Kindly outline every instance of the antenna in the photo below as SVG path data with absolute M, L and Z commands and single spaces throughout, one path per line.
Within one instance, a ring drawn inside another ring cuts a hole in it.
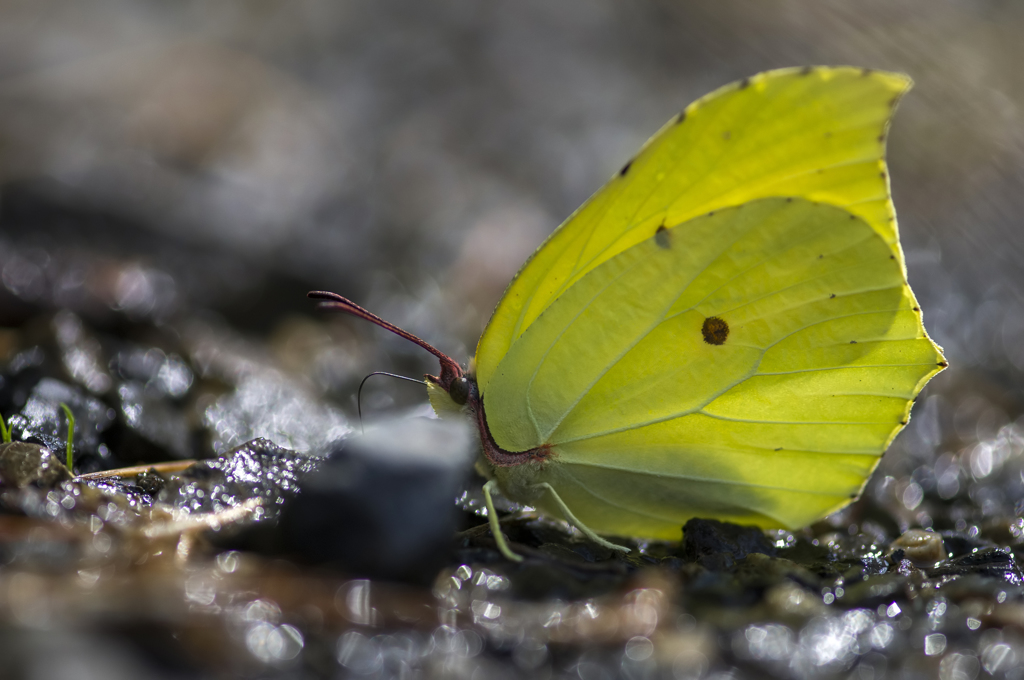
M 366 320 L 407 340 L 426 350 L 439 359 L 441 366 L 439 382 L 444 389 L 448 390 L 452 382 L 463 375 L 463 371 L 457 362 L 422 339 L 388 322 L 351 301 L 335 293 L 324 291 L 310 291 L 306 296 L 319 301 L 318 308 L 339 311 Z
M 361 391 L 366 381 L 371 377 L 377 375 L 382 375 L 420 384 L 426 384 L 426 382 L 421 380 L 382 371 L 378 371 L 369 374 L 361 381 L 357 391 L 357 411 L 359 419 L 361 432 L 363 432 L 363 426 L 361 408 Z

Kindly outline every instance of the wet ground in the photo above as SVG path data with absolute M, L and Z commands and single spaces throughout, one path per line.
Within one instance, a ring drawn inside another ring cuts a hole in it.
M 198 319 L 156 323 L 117 312 L 94 324 L 68 309 L 50 312 L 38 305 L 20 326 L 4 331 L 0 400 L 15 443 L 0 445 L 0 638 L 10 677 L 50 677 L 81 662 L 119 677 L 576 677 L 580 678 L 827 677 L 1015 677 L 1024 655 L 1024 577 L 1017 563 L 1024 551 L 1024 429 L 987 400 L 996 388 L 954 370 L 937 379 L 859 502 L 805 530 L 769 532 L 700 520 L 687 523 L 680 543 L 636 543 L 625 558 L 589 542 L 564 525 L 506 505 L 502 528 L 527 560 L 514 565 L 501 558 L 486 526 L 471 437 L 418 411 L 358 433 L 315 385 L 287 367 L 287 356 L 246 340 L 222 325 Z M 74 413 L 73 476 L 65 469 L 67 422 L 61 403 Z M 302 334 L 329 335 L 326 321 L 309 321 Z M 966 393 L 954 410 L 946 395 Z M 29 305 L 6 290 L 6 303 Z
M 803 0 L 603 3 L 344 2 L 179 4 L 53 1 L 0 7 L 0 410 L 15 441 L 0 448 L 0 678 L 572 678 L 576 680 L 726 678 L 1024 678 L 1024 277 L 1024 191 L 1024 86 L 1019 69 L 1024 13 L 1015 3 L 882 0 L 846 5 Z M 431 421 L 421 387 L 374 377 L 363 392 L 364 435 L 353 398 L 365 374 L 380 369 L 415 376 L 437 369 L 425 352 L 361 324 L 317 314 L 304 296 L 309 289 L 336 289 L 457 357 L 467 357 L 501 290 L 532 249 L 665 121 L 689 101 L 726 82 L 779 66 L 839 63 L 902 70 L 916 79 L 890 131 L 890 169 L 911 284 L 951 367 L 929 385 L 859 501 L 801 532 L 762 532 L 698 520 L 674 543 L 639 543 L 623 558 L 589 542 L 565 525 L 501 504 L 502 528 L 526 561 L 513 565 L 500 557 L 489 534 L 466 431 Z M 67 420 L 62 403 L 75 415 L 71 473 L 66 469 Z

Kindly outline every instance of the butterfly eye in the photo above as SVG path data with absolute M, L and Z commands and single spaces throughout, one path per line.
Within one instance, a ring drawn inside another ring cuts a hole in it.
M 467 403 L 469 395 L 469 380 L 465 377 L 459 377 L 452 382 L 449 388 L 449 395 L 455 403 L 461 406 Z

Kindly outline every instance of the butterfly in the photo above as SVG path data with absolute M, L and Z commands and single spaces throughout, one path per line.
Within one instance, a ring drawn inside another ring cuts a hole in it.
M 479 340 L 475 359 L 468 369 L 423 341 L 334 293 L 310 292 L 323 306 L 364 318 L 424 347 L 440 360 L 440 375 L 426 377 L 429 400 L 439 415 L 468 417 L 479 431 L 484 492 L 493 537 L 507 559 L 520 560 L 501 533 L 491 496 L 494 492 L 567 521 L 593 540 L 612 549 L 628 550 L 601 535 L 677 540 L 687 519 L 701 517 L 769 528 L 800 528 L 856 500 L 885 450 L 907 422 L 914 399 L 929 380 L 947 365 L 941 350 L 927 335 L 917 301 L 908 284 L 884 156 L 889 119 L 911 82 L 905 75 L 847 67 L 809 67 L 768 71 L 720 88 L 687 106 L 539 247 L 510 283 Z

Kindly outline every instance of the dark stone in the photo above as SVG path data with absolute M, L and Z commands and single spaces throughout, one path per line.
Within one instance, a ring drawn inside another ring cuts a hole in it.
M 737 561 L 752 553 L 761 553 L 775 557 L 777 550 L 760 528 L 746 527 L 714 520 L 694 518 L 688 521 L 683 528 L 683 540 L 682 555 L 684 559 L 697 563 L 712 571 L 732 570 Z
M 991 543 L 987 545 L 976 537 L 969 536 L 962 532 L 948 531 L 940 532 L 946 553 L 954 558 L 970 554 L 971 552 L 983 547 L 991 547 Z
M 141 491 L 152 497 L 156 497 L 166 484 L 166 480 L 155 470 L 151 469 L 136 476 L 135 483 Z
M 415 418 L 393 423 L 350 439 L 315 472 L 304 479 L 301 492 L 282 512 L 281 528 L 288 550 L 306 561 L 335 564 L 349 573 L 429 584 L 450 556 L 459 518 L 455 500 L 470 472 L 476 445 L 464 423 Z
M 31 484 L 47 488 L 55 486 L 64 481 L 72 478 L 65 465 L 47 448 L 30 442 L 13 442 L 0 445 L 0 479 L 6 487 L 22 488 Z
M 932 578 L 940 577 L 961 576 L 972 574 L 998 579 L 1014 585 L 1021 585 L 1024 581 L 1020 570 L 1017 566 L 1012 553 L 1006 550 L 998 548 L 987 548 L 945 561 L 935 568 L 927 570 L 928 576 Z

